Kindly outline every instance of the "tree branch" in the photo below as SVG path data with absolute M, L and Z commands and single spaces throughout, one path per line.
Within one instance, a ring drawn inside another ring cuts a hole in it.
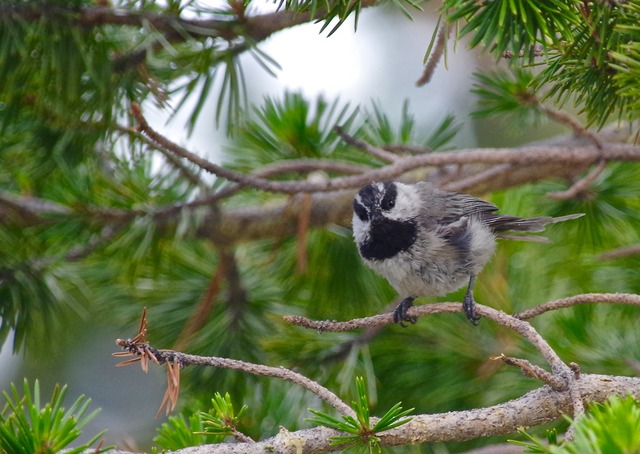
M 562 164 L 570 164 L 574 166 L 589 165 L 602 159 L 621 161 L 640 161 L 640 147 L 626 144 L 609 144 L 602 150 L 595 146 L 571 147 L 525 147 L 517 149 L 509 149 L 491 148 L 431 153 L 405 157 L 393 157 L 394 161 L 383 167 L 356 175 L 332 178 L 321 181 L 274 181 L 230 170 L 213 163 L 195 154 L 172 142 L 152 128 L 143 116 L 139 106 L 134 103 L 131 108 L 141 131 L 159 146 L 191 162 L 209 173 L 255 189 L 291 194 L 296 193 L 325 192 L 342 189 L 355 189 L 374 181 L 389 180 L 420 167 L 439 167 L 452 164 L 500 164 L 509 163 L 517 165 L 541 165 L 551 161 Z M 377 152 L 389 153 L 358 140 L 358 146 Z
M 549 311 L 556 310 L 582 304 L 602 303 L 607 304 L 620 304 L 640 306 L 640 295 L 623 293 L 591 293 L 589 294 L 583 294 L 551 301 L 530 309 L 514 314 L 513 317 L 523 320 L 527 320 Z
M 498 356 L 489 358 L 492 360 L 498 360 L 503 362 L 508 365 L 519 367 L 526 376 L 539 380 L 550 386 L 555 390 L 562 388 L 564 384 L 560 378 L 550 373 L 538 366 L 524 359 L 509 357 L 502 354 Z
M 603 260 L 607 260 L 627 257 L 640 254 L 640 243 L 635 245 L 627 246 L 615 249 L 602 253 L 598 255 L 598 259 Z
M 13 19 L 32 22 L 44 19 L 87 28 L 108 25 L 138 27 L 152 26 L 156 30 L 162 33 L 164 41 L 173 43 L 185 41 L 190 38 L 200 39 L 205 38 L 220 38 L 230 41 L 243 37 L 249 38 L 253 43 L 263 41 L 274 33 L 301 24 L 314 20 L 322 13 L 318 11 L 315 16 L 307 12 L 280 11 L 252 16 L 232 16 L 211 10 L 211 17 L 205 19 L 197 18 L 186 18 L 171 12 L 135 11 L 102 6 L 69 7 L 45 4 L 5 4 L 0 6 L 0 16 Z M 115 58 L 114 65 L 117 71 L 125 71 L 144 61 L 148 48 L 144 48 Z M 373 2 L 366 0 L 362 6 L 370 6 Z M 150 47 L 157 47 L 159 42 L 155 42 Z
M 604 171 L 606 167 L 606 160 L 602 159 L 598 163 L 588 174 L 571 185 L 571 187 L 564 191 L 555 192 L 547 194 L 548 197 L 558 200 L 566 200 L 575 198 L 582 195 L 586 194 L 590 184 L 592 184 Z
M 245 187 L 254 187 L 287 193 L 312 192 L 309 219 L 309 228 L 333 224 L 349 227 L 352 215 L 352 200 L 356 189 L 369 182 L 396 178 L 404 182 L 430 181 L 439 186 L 443 185 L 442 173 L 433 169 L 445 169 L 453 165 L 462 167 L 454 182 L 447 178 L 446 189 L 461 190 L 476 194 L 556 177 L 564 178 L 574 176 L 602 157 L 610 161 L 640 161 L 640 146 L 604 142 L 603 151 L 570 135 L 520 148 L 504 149 L 470 149 L 458 151 L 424 153 L 401 157 L 397 161 L 382 168 L 367 170 L 357 174 L 318 181 L 273 181 L 261 176 L 261 169 L 257 169 L 254 176 L 231 171 L 202 160 L 204 165 L 222 177 L 229 176 L 232 181 L 242 181 L 203 198 L 148 210 L 125 210 L 109 208 L 84 209 L 86 215 L 95 217 L 98 222 L 109 221 L 126 222 L 140 216 L 153 216 L 158 223 L 173 222 L 183 209 L 209 207 L 205 221 L 198 232 L 199 236 L 210 239 L 220 244 L 230 244 L 246 241 L 295 235 L 302 199 L 275 200 L 266 205 L 231 207 L 212 209 L 215 202 Z M 36 206 L 32 203 L 34 199 L 7 193 L 0 195 L 0 220 L 12 216 L 28 225 L 51 221 L 49 216 L 62 210 L 68 212 L 71 208 L 43 200 Z M 603 132 L 600 136 L 616 142 L 627 138 L 616 130 Z M 28 213 L 15 211 L 16 206 L 34 206 Z M 268 175 L 274 169 L 269 165 L 263 169 Z M 149 141 L 156 147 L 163 147 L 153 140 Z M 300 162 L 300 166 L 308 170 L 307 164 Z M 191 157 L 196 155 L 184 150 Z
M 158 364 L 177 364 L 182 368 L 188 366 L 207 366 L 242 371 L 253 375 L 274 377 L 294 383 L 311 392 L 345 416 L 355 416 L 354 411 L 336 395 L 326 388 L 312 380 L 298 373 L 283 367 L 275 367 L 252 363 L 245 361 L 219 357 L 207 357 L 187 354 L 172 350 L 161 350 L 151 347 L 143 338 L 139 343 L 136 339 L 130 340 L 117 339 L 115 343 L 131 356 L 149 358 Z M 120 364 L 121 365 L 132 364 L 135 358 Z M 124 352 L 120 352 L 113 355 L 124 356 Z
M 477 305 L 477 313 L 515 331 L 532 343 L 551 365 L 553 375 L 526 360 L 501 356 L 494 358 L 521 368 L 531 377 L 543 380 L 547 384 L 516 399 L 490 407 L 432 415 L 424 414 L 415 416 L 400 428 L 376 434 L 382 446 L 406 445 L 430 442 L 460 441 L 515 432 L 519 427 L 540 425 L 557 418 L 563 414 L 573 414 L 575 420 L 584 412 L 584 403 L 604 401 L 612 395 L 624 396 L 630 394 L 640 399 L 640 378 L 581 374 L 577 365 L 567 366 L 528 322 L 485 306 Z M 353 415 L 353 410 L 330 391 L 308 378 L 287 369 L 261 365 L 225 358 L 196 356 L 169 350 L 156 350 L 146 342 L 146 318 L 144 313 L 138 335 L 132 340 L 117 339 L 116 343 L 126 351 L 114 354 L 118 356 L 135 356 L 142 360 L 143 370 L 147 365 L 149 359 L 158 364 L 168 364 L 178 368 L 190 365 L 219 367 L 241 370 L 250 374 L 270 376 L 293 382 L 314 393 L 345 415 Z M 266 451 L 285 453 L 321 453 L 329 449 L 332 436 L 339 435 L 336 431 L 321 427 L 291 432 L 281 429 L 279 434 L 262 442 L 233 444 L 225 443 L 183 449 L 175 452 L 181 454 L 210 453 L 261 453 Z M 393 323 L 392 313 L 388 313 L 344 322 L 314 321 L 298 316 L 284 316 L 285 321 L 321 331 L 343 331 Z M 554 301 L 541 306 L 547 310 L 593 301 L 624 302 L 640 305 L 640 295 L 610 294 L 587 294 Z M 411 316 L 450 312 L 464 312 L 460 303 L 434 303 L 410 308 Z M 131 364 L 133 359 L 120 364 Z
M 528 340 L 540 352 L 550 365 L 554 373 L 561 376 L 564 381 L 564 390 L 571 386 L 571 374 L 569 368 L 530 324 L 525 321 L 484 305 L 476 304 L 476 310 L 479 315 L 489 318 L 499 324 L 515 331 Z M 289 323 L 319 331 L 335 331 L 340 332 L 374 326 L 394 324 L 393 313 L 386 313 L 344 322 L 330 321 L 314 321 L 301 316 L 284 316 L 283 320 Z M 430 303 L 409 308 L 408 315 L 418 317 L 433 314 L 463 312 L 462 304 L 458 303 Z
M 567 393 L 558 393 L 548 386 L 544 386 L 526 394 L 519 398 L 494 406 L 471 410 L 449 412 L 438 414 L 424 414 L 413 416 L 412 420 L 399 428 L 378 434 L 382 446 L 413 445 L 432 442 L 462 441 L 491 436 L 502 435 L 516 432 L 521 427 L 528 427 L 540 425 L 556 419 L 572 412 L 572 403 Z M 330 437 L 343 434 L 334 430 L 321 427 L 290 432 L 283 428 L 276 436 L 254 443 L 224 443 L 185 448 L 173 452 L 176 454 L 263 454 L 268 451 L 283 454 L 318 454 L 330 451 Z M 640 378 L 602 375 L 583 374 L 576 385 L 580 398 L 586 403 L 606 401 L 612 395 L 626 396 L 630 394 L 640 400 Z M 133 454 L 123 451 L 111 451 L 110 454 Z

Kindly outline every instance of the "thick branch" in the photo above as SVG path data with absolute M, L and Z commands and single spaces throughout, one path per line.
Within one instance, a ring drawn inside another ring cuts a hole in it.
M 0 16 L 27 21 L 37 21 L 43 19 L 62 22 L 72 25 L 77 25 L 85 27 L 94 27 L 104 25 L 113 25 L 142 27 L 148 24 L 160 32 L 169 32 L 178 29 L 192 29 L 194 34 L 210 36 L 219 36 L 232 28 L 233 23 L 229 20 L 197 19 L 188 19 L 172 13 L 131 10 L 101 6 L 86 6 L 81 8 L 42 3 L 34 4 L 24 4 L 8 3 L 0 6 Z
M 436 414 L 425 414 L 414 416 L 410 422 L 396 429 L 379 434 L 382 446 L 393 446 L 450 441 L 462 441 L 485 437 L 514 433 L 521 427 L 537 426 L 556 419 L 565 414 L 572 414 L 572 403 L 567 393 L 557 393 L 548 386 L 544 386 L 509 402 L 485 408 Z M 278 435 L 262 441 L 250 444 L 236 443 L 225 443 L 186 448 L 173 452 L 177 454 L 262 454 L 266 452 L 275 452 L 283 454 L 307 454 L 324 453 L 331 450 L 329 437 L 340 434 L 336 431 L 321 427 L 291 432 L 282 429 Z M 630 394 L 640 399 L 640 378 L 585 374 L 575 383 L 580 396 L 585 403 L 596 402 L 603 402 L 612 395 L 624 396 Z M 114 451 L 110 454 L 129 454 L 122 451 Z
M 79 8 L 38 3 L 37 5 L 25 4 L 12 4 L 0 5 L 0 17 L 31 22 L 46 19 L 74 26 L 89 28 L 107 25 L 136 27 L 140 28 L 149 26 L 163 34 L 163 41 L 173 43 L 185 41 L 190 38 L 200 39 L 209 37 L 220 38 L 231 41 L 241 38 L 248 38 L 253 43 L 262 41 L 279 31 L 312 21 L 324 13 L 318 10 L 315 16 L 307 12 L 294 12 L 284 10 L 252 16 L 237 17 L 212 11 L 207 18 L 186 18 L 174 13 L 145 11 L 98 6 L 87 6 Z M 147 49 L 143 48 L 125 55 L 118 56 L 115 61 L 116 70 L 124 71 L 142 62 L 146 57 Z M 364 0 L 363 7 L 370 6 L 374 1 Z
M 449 182 L 448 189 L 478 193 L 501 189 L 555 177 L 566 177 L 580 172 L 593 159 L 598 160 L 599 150 L 591 146 L 572 148 L 540 146 L 520 149 L 476 149 L 406 157 L 386 167 L 369 171 L 355 176 L 336 178 L 312 186 L 307 182 L 271 182 L 279 184 L 277 189 L 323 190 L 337 186 L 353 186 L 348 190 L 313 194 L 309 226 L 316 227 L 331 224 L 350 226 L 352 213 L 351 204 L 355 191 L 361 184 L 395 178 L 405 181 L 431 180 L 438 185 L 438 174 L 424 167 L 435 166 L 441 167 L 451 164 L 469 164 L 488 163 L 493 165 L 479 169 L 472 167 L 467 171 L 463 172 L 458 184 Z M 201 230 L 205 236 L 215 233 L 212 238 L 226 242 L 236 242 L 293 235 L 301 201 L 294 199 L 262 206 L 230 208 L 221 211 L 218 217 L 210 219 L 208 226 L 215 224 L 215 230 Z M 623 145 L 615 153 L 621 160 L 640 160 L 640 148 Z M 607 155 L 612 149 L 608 144 L 603 152 Z M 503 171 L 508 164 L 510 171 Z
M 358 174 L 319 181 L 273 181 L 260 175 L 260 169 L 252 176 L 224 169 L 232 181 L 242 180 L 242 184 L 230 185 L 226 193 L 228 195 L 243 187 L 256 187 L 288 193 L 315 191 L 310 197 L 309 228 L 333 224 L 349 227 L 352 214 L 352 198 L 359 185 L 391 178 L 409 182 L 426 180 L 453 190 L 461 190 L 476 194 L 556 177 L 564 178 L 574 176 L 603 157 L 609 161 L 640 161 L 640 147 L 606 143 L 601 151 L 581 138 L 562 136 L 553 140 L 521 148 L 505 149 L 470 149 L 457 152 L 429 153 L 404 157 L 386 167 L 368 170 Z M 299 213 L 302 208 L 302 198 L 294 197 L 258 206 L 232 207 L 209 211 L 199 235 L 223 244 L 295 235 Z M 158 223 L 171 222 L 185 209 L 200 207 L 211 207 L 221 194 L 213 194 L 202 199 L 160 208 L 152 212 L 134 211 L 106 208 L 93 210 L 84 214 L 96 217 L 97 221 L 126 222 L 139 216 L 152 215 Z M 0 202 L 0 222 L 12 215 L 29 225 L 47 220 L 49 214 L 57 214 L 62 205 L 50 210 L 44 201 L 27 214 L 18 213 L 12 208 L 23 203 L 32 206 L 33 198 L 14 196 L 9 207 Z M 453 181 L 446 171 L 452 164 L 462 168 Z M 608 131 L 605 136 L 612 141 L 624 140 L 617 131 Z M 330 190 L 336 187 L 348 187 L 343 190 Z M 209 169 L 217 172 L 220 166 Z M 269 186 L 260 187 L 263 182 Z

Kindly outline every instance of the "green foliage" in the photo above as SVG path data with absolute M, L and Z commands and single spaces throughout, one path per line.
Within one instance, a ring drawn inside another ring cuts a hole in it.
M 628 45 L 631 38 L 622 24 L 629 23 L 637 24 L 639 11 L 628 10 L 623 3 L 591 2 L 583 13 L 585 17 L 572 28 L 571 39 L 551 53 L 547 66 L 536 80 L 535 88 L 545 85 L 549 86 L 548 96 L 561 106 L 570 100 L 585 112 L 589 123 L 599 126 L 610 120 L 612 115 L 623 115 L 628 118 L 630 112 L 627 106 L 629 97 L 620 92 L 620 86 L 615 82 L 614 54 L 624 52 L 622 45 Z
M 23 2 L 17 7 L 23 10 L 32 9 L 42 14 L 40 20 L 27 22 L 21 14 L 4 14 L 0 16 L 0 97 L 4 109 L 0 117 L 0 126 L 6 127 L 11 120 L 19 116 L 19 112 L 27 105 L 41 115 L 53 120 L 70 119 L 69 112 L 73 112 L 76 124 L 80 120 L 109 121 L 114 110 L 114 104 L 119 105 L 118 94 L 118 77 L 112 70 L 109 54 L 119 48 L 114 36 L 107 34 L 96 28 L 72 26 L 56 17 L 59 12 L 57 6 L 68 7 L 66 20 L 79 16 L 70 11 L 91 3 L 83 1 L 62 2 L 58 5 L 38 2 Z
M 355 379 L 356 384 L 357 400 L 351 403 L 357 417 L 343 416 L 343 422 L 327 414 L 317 410 L 309 409 L 315 416 L 307 421 L 350 434 L 348 435 L 332 437 L 332 446 L 341 446 L 345 452 L 353 450 L 357 452 L 373 452 L 375 448 L 380 452 L 378 433 L 398 427 L 412 420 L 406 416 L 415 409 L 403 410 L 399 402 L 391 408 L 371 427 L 369 404 L 365 381 L 361 376 Z
M 236 168 L 245 171 L 254 169 L 262 165 L 271 164 L 285 159 L 322 158 L 348 159 L 348 154 L 341 151 L 339 137 L 333 128 L 337 125 L 348 127 L 353 121 L 357 111 L 350 108 L 349 104 L 341 105 L 338 99 L 330 103 L 321 96 L 310 102 L 300 93 L 285 92 L 282 100 L 268 97 L 264 100 L 263 105 L 254 109 L 253 114 L 242 127 L 242 133 L 231 147 L 234 157 L 233 161 Z
M 157 430 L 157 435 L 153 440 L 156 445 L 166 450 L 176 450 L 192 446 L 198 446 L 207 443 L 222 441 L 223 437 L 212 437 L 203 435 L 203 423 L 200 414 L 196 413 L 190 416 L 187 420 L 183 415 L 173 416 L 169 416 L 168 421 L 164 423 Z
M 68 410 L 62 407 L 68 387 L 56 385 L 50 401 L 41 406 L 39 381 L 35 381 L 32 394 L 26 379 L 23 384 L 23 396 L 20 395 L 15 385 L 11 384 L 11 392 L 3 391 L 5 404 L 0 415 L 0 450 L 7 453 L 18 454 L 54 454 L 65 448 L 80 436 L 82 428 L 97 415 L 99 409 L 87 414 L 91 400 L 81 396 L 76 400 Z M 76 454 L 88 449 L 103 436 L 104 431 L 99 433 L 82 445 L 65 451 L 70 454 Z M 101 448 L 94 452 L 102 452 L 110 448 Z
M 640 451 L 640 434 L 637 429 L 640 425 L 640 404 L 631 396 L 623 398 L 615 396 L 609 399 L 606 404 L 595 404 L 591 406 L 590 411 L 582 420 L 578 420 L 575 430 L 575 437 L 572 445 L 567 446 L 569 453 L 574 454 L 589 452 L 596 454 L 613 453 L 617 452 L 628 453 Z
M 223 438 L 227 436 L 235 436 L 237 433 L 237 427 L 243 414 L 248 408 L 245 404 L 236 414 L 229 393 L 225 393 L 224 397 L 219 393 L 216 392 L 212 401 L 212 409 L 208 412 L 201 412 L 200 415 L 204 429 L 204 434 L 219 436 Z
M 509 115 L 525 124 L 535 117 L 539 116 L 537 96 L 531 85 L 534 77 L 530 71 L 523 69 L 516 69 L 511 72 L 505 70 L 488 73 L 474 74 L 477 81 L 472 91 L 478 96 L 478 108 L 472 115 L 479 116 Z
M 415 119 L 410 110 L 409 100 L 405 100 L 402 105 L 401 116 L 396 127 L 393 121 L 379 104 L 374 102 L 371 109 L 364 110 L 362 114 L 364 120 L 356 135 L 373 144 L 381 146 L 403 144 L 422 146 L 434 150 L 444 149 L 453 139 L 461 128 L 452 115 L 445 116 L 439 124 L 435 126 L 428 136 L 422 137 L 418 134 L 418 127 Z
M 320 95 L 314 100 L 308 100 L 300 93 L 285 92 L 282 99 L 267 97 L 261 106 L 254 109 L 253 114 L 245 121 L 240 133 L 229 148 L 233 168 L 244 171 L 250 171 L 258 167 L 290 159 L 333 159 L 360 164 L 381 165 L 380 161 L 359 149 L 346 145 L 335 130 L 336 126 L 375 145 L 379 146 L 409 144 L 427 147 L 435 150 L 445 148 L 461 129 L 452 116 L 447 116 L 427 135 L 421 134 L 410 110 L 408 101 L 404 102 L 399 120 L 391 119 L 378 103 L 373 103 L 370 109 L 354 108 L 337 100 L 330 102 Z M 289 174 L 275 175 L 274 179 L 289 179 Z
M 637 271 L 639 259 L 635 256 L 614 260 L 602 260 L 598 254 L 626 245 L 637 243 L 640 239 L 637 217 L 638 191 L 636 173 L 638 169 L 637 165 L 616 164 L 609 166 L 592 187 L 593 192 L 577 199 L 561 201 L 547 199 L 546 193 L 567 189 L 567 182 L 551 181 L 494 194 L 492 200 L 500 206 L 502 212 L 531 216 L 543 213 L 554 216 L 571 213 L 587 213 L 584 218 L 547 228 L 552 243 L 546 245 L 504 241 L 500 243 L 499 251 L 479 280 L 489 293 L 482 297 L 485 289 L 480 288 L 476 300 L 487 298 L 488 303 L 509 312 L 516 312 L 550 300 L 573 294 L 593 292 L 638 292 Z M 586 372 L 627 375 L 635 371 L 629 365 L 640 353 L 637 331 L 632 328 L 628 319 L 637 312 L 637 308 L 614 305 L 589 305 L 546 314 L 535 319 L 536 328 L 545 337 L 560 356 L 578 362 Z M 527 344 L 521 344 L 522 354 L 534 354 Z
M 538 44 L 546 47 L 552 43 L 557 44 L 562 40 L 571 39 L 571 27 L 579 22 L 578 2 L 569 2 L 558 0 L 535 1 L 531 0 L 501 0 L 486 2 L 480 2 L 473 0 L 445 0 L 442 11 L 449 22 L 465 21 L 460 30 L 460 36 L 471 34 L 470 47 L 481 45 L 497 55 L 509 51 L 518 56 L 521 52 L 532 61 L 535 54 L 535 45 Z
M 577 233 L 582 240 L 577 247 L 594 251 L 604 251 L 611 248 L 618 247 L 637 241 L 640 230 L 636 225 L 640 218 L 640 199 L 637 191 L 640 191 L 640 183 L 635 176 L 638 170 L 637 166 L 632 164 L 615 163 L 608 166 L 597 181 L 591 186 L 590 191 L 581 198 L 559 202 L 545 202 L 546 207 L 552 215 L 557 215 L 576 212 L 584 212 L 588 221 L 579 222 L 573 225 L 577 228 Z M 538 194 L 566 189 L 566 184 L 558 181 L 540 183 Z M 616 232 L 613 237 L 610 232 Z
M 188 196 L 192 189 L 175 169 L 152 171 L 150 157 L 133 157 L 131 161 L 110 154 L 110 167 L 100 166 L 98 160 L 79 159 L 75 162 L 69 162 L 55 150 L 36 150 L 34 159 L 27 160 L 24 150 L 13 150 L 16 156 L 6 156 L 8 165 L 0 166 L 0 180 L 11 181 L 4 187 L 17 191 L 24 191 L 51 202 L 51 212 L 44 221 L 25 226 L 19 215 L 0 224 L 0 241 L 13 247 L 0 249 L 0 341 L 4 342 L 13 329 L 13 348 L 16 352 L 24 347 L 32 351 L 34 346 L 42 345 L 72 317 L 85 316 L 90 312 L 91 298 L 87 298 L 85 283 L 88 271 L 108 272 L 109 267 L 100 266 L 98 271 L 89 265 L 79 273 L 70 257 L 79 252 L 79 258 L 92 252 L 92 243 L 97 249 L 106 248 L 105 253 L 113 259 L 121 259 L 124 266 L 119 271 L 130 279 L 133 270 L 149 262 L 160 249 L 164 232 L 159 232 L 152 217 L 139 216 L 124 230 L 108 222 L 109 216 L 119 217 L 135 211 L 144 212 L 158 205 L 165 206 Z M 112 229 L 113 235 L 100 236 Z M 190 229 L 183 228 L 183 234 Z
M 637 117 L 640 97 L 636 82 L 640 74 L 640 30 L 637 25 L 640 17 L 640 5 L 639 1 L 621 2 L 578 2 L 514 0 L 484 2 L 451 0 L 444 3 L 444 15 L 450 22 L 467 21 L 460 29 L 460 35 L 471 34 L 471 47 L 482 45 L 498 56 L 508 55 L 514 67 L 523 55 L 532 63 L 537 55 L 536 44 L 545 50 L 542 60 L 535 63 L 543 68 L 534 78 L 519 69 L 514 70 L 515 81 L 498 74 L 480 76 L 482 87 L 476 90 L 485 104 L 480 111 L 484 114 L 491 113 L 492 104 L 496 104 L 496 113 L 513 112 L 519 116 L 535 94 L 539 100 L 552 100 L 559 108 L 571 103 L 585 114 L 589 125 L 602 126 L 613 117 L 632 119 Z M 494 98 L 501 93 L 507 95 L 506 101 Z M 513 95 L 528 93 L 525 98 L 517 96 L 514 103 Z
M 227 392 L 224 396 L 216 392 L 211 402 L 212 408 L 207 412 L 202 411 L 194 413 L 187 419 L 183 416 L 170 416 L 168 422 L 164 423 L 158 430 L 158 435 L 152 440 L 163 449 L 176 450 L 192 446 L 198 446 L 207 443 L 221 443 L 228 436 L 243 436 L 237 429 L 240 419 L 247 409 L 245 405 L 236 413 L 233 408 L 231 397 Z
M 355 16 L 354 21 L 354 26 L 356 29 L 361 9 L 364 6 L 369 6 L 368 2 L 364 0 L 358 0 L 354 1 L 346 0 L 338 0 L 330 2 L 326 0 L 280 0 L 277 2 L 273 2 L 279 3 L 279 7 L 292 11 L 299 12 L 309 12 L 312 18 L 317 18 L 317 22 L 323 22 L 321 33 L 331 25 L 332 27 L 327 35 L 330 36 L 337 31 L 352 14 Z M 406 17 L 411 18 L 411 14 L 406 8 L 405 3 L 416 10 L 422 10 L 420 4 L 427 0 L 391 0 L 391 3 L 403 13 Z
M 191 45 L 186 52 L 181 53 L 172 59 L 171 66 L 175 65 L 181 67 L 183 71 L 187 68 L 191 68 L 190 72 L 185 70 L 186 81 L 182 84 L 176 86 L 173 92 L 181 96 L 175 109 L 185 108 L 189 99 L 196 99 L 189 118 L 189 131 L 192 132 L 197 120 L 210 97 L 213 89 L 218 90 L 215 117 L 216 124 L 226 123 L 226 130 L 229 135 L 235 132 L 241 123 L 241 113 L 247 109 L 247 88 L 243 69 L 237 55 L 246 48 L 262 68 L 271 75 L 275 75 L 274 70 L 279 68 L 278 63 L 256 47 L 249 38 L 245 38 L 244 42 L 236 47 L 228 47 L 227 43 L 214 40 L 207 42 L 203 49 L 199 42 L 186 43 Z
M 613 78 L 620 95 L 625 106 L 629 110 L 631 118 L 637 118 L 640 113 L 640 91 L 638 87 L 637 81 L 640 76 L 640 26 L 638 20 L 640 16 L 640 2 L 634 1 L 630 1 L 622 6 L 625 12 L 616 25 L 615 32 L 622 35 L 619 48 L 610 52 L 610 57 L 613 59 L 610 65 L 614 73 Z
M 529 434 L 521 427 L 518 432 L 530 441 L 524 442 L 513 440 L 509 440 L 509 442 L 515 445 L 521 446 L 525 448 L 525 452 L 541 454 L 548 454 L 560 451 L 559 446 L 563 443 L 557 440 L 557 433 L 556 429 L 547 430 L 546 437 L 546 441 L 538 438 Z
M 554 431 L 549 431 L 547 443 L 528 434 L 524 430 L 520 431 L 530 442 L 510 441 L 514 444 L 528 448 L 527 452 L 547 454 L 576 454 L 587 453 L 596 454 L 635 453 L 640 451 L 640 433 L 638 429 L 640 425 L 640 403 L 632 396 L 623 397 L 613 396 L 603 404 L 591 404 L 586 415 L 573 422 L 574 426 L 574 438 L 572 442 L 567 442 L 558 443 Z
M 216 96 L 215 119 L 235 129 L 228 157 L 229 166 L 245 172 L 287 160 L 322 159 L 376 167 L 383 162 L 342 141 L 334 126 L 378 146 L 401 144 L 446 149 L 459 128 L 451 115 L 430 129 L 415 119 L 405 101 L 399 119 L 391 118 L 379 102 L 365 109 L 321 97 L 310 101 L 297 92 L 267 98 L 260 107 L 247 109 L 241 53 L 250 52 L 268 73 L 278 66 L 248 34 L 240 11 L 251 4 L 234 2 L 216 10 L 193 1 L 123 1 L 117 6 L 140 15 L 159 14 L 171 21 L 179 14 L 220 21 L 218 32 L 233 39 L 191 34 L 177 25 L 169 31 L 156 29 L 152 20 L 136 26 L 78 26 L 75 11 L 54 20 L 47 13 L 34 22 L 4 15 L 0 20 L 0 181 L 4 204 L 12 195 L 47 200 L 58 206 L 40 224 L 22 225 L 16 217 L 0 226 L 0 261 L 0 342 L 14 332 L 14 349 L 31 353 L 47 339 L 61 340 L 66 324 L 92 318 L 119 325 L 138 320 L 142 306 L 149 306 L 149 340 L 160 349 L 185 339 L 188 352 L 289 366 L 343 395 L 355 376 L 364 376 L 371 385 L 365 394 L 364 380 L 357 381 L 356 418 L 339 420 L 315 411 L 316 422 L 348 432 L 339 443 L 375 449 L 377 434 L 407 420 L 397 401 L 398 393 L 421 412 L 457 410 L 505 401 L 539 385 L 486 359 L 502 351 L 540 360 L 535 351 L 517 336 L 486 320 L 473 330 L 461 314 L 427 317 L 406 331 L 392 325 L 376 332 L 319 333 L 283 324 L 280 315 L 293 313 L 319 319 L 347 319 L 379 313 L 389 307 L 396 295 L 387 282 L 362 265 L 348 228 L 336 226 L 308 231 L 295 237 L 249 242 L 221 252 L 205 236 L 217 212 L 209 206 L 181 211 L 180 206 L 210 192 L 155 156 L 132 134 L 112 132 L 109 121 L 126 122 L 128 100 L 154 100 L 164 107 L 168 92 L 177 109 L 190 109 L 190 128 Z M 487 2 L 450 0 L 443 7 L 444 15 L 476 46 L 485 45 L 498 56 L 506 52 L 531 60 L 537 45 L 545 52 L 538 68 L 478 75 L 475 93 L 480 96 L 480 114 L 499 114 L 528 121 L 539 114 L 539 101 L 577 104 L 593 125 L 618 116 L 636 118 L 640 110 L 638 84 L 640 77 L 640 2 L 577 2 L 508 0 Z M 545 193 L 566 189 L 567 181 L 544 182 L 487 195 L 507 213 L 533 216 L 586 212 L 584 219 L 549 227 L 550 245 L 501 241 L 497 254 L 477 280 L 476 300 L 512 313 L 556 297 L 592 291 L 640 291 L 640 262 L 637 256 L 603 262 L 596 254 L 640 241 L 640 187 L 637 164 L 611 164 L 577 200 L 551 201 Z M 156 442 L 168 450 L 231 436 L 241 414 L 248 433 L 257 438 L 274 434 L 279 423 L 292 431 L 304 424 L 297 409 L 322 405 L 316 397 L 289 384 L 221 369 L 186 368 L 182 377 L 183 396 L 190 396 L 193 407 L 207 408 L 211 389 L 227 389 L 252 407 L 251 414 L 235 413 L 227 396 L 216 395 L 212 412 L 172 418 L 159 430 Z M 636 308 L 583 306 L 540 316 L 535 325 L 561 356 L 579 362 L 585 371 L 631 374 L 630 362 L 640 357 Z M 365 2 L 288 1 L 280 6 L 294 12 L 310 11 L 330 33 L 360 11 Z M 250 210 L 285 196 L 246 190 L 224 201 L 224 208 Z M 186 324 L 209 303 L 200 328 L 184 338 Z M 370 424 L 369 407 L 391 408 L 377 424 Z M 222 278 L 216 292 L 211 291 L 222 263 L 232 272 Z M 86 1 L 54 2 L 57 7 L 91 6 Z M 71 253 L 88 245 L 86 256 L 68 260 Z M 23 0 L 16 5 L 34 5 L 49 12 L 52 6 Z M 439 299 L 459 302 L 461 292 Z M 272 178 L 290 180 L 290 172 Z

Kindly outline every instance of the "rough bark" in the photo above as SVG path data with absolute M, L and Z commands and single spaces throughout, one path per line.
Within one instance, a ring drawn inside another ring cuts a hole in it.
M 450 441 L 463 441 L 484 437 L 514 433 L 520 428 L 540 425 L 558 418 L 564 414 L 571 414 L 572 408 L 571 397 L 568 392 L 558 392 L 545 385 L 511 401 L 485 408 L 436 414 L 425 414 L 414 416 L 410 422 L 398 428 L 379 434 L 382 446 L 391 446 Z M 254 443 L 225 443 L 186 448 L 174 452 L 181 454 L 256 454 L 261 453 L 304 454 L 325 453 L 335 448 L 330 447 L 330 437 L 341 434 L 336 431 L 321 427 L 290 432 L 282 428 L 276 436 Z M 640 400 L 640 378 L 602 375 L 584 374 L 576 382 L 584 403 L 601 402 L 614 395 L 624 396 L 630 394 Z M 125 451 L 111 451 L 111 454 L 131 454 Z

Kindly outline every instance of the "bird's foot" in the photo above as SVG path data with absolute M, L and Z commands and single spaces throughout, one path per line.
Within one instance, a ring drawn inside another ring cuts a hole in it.
M 469 321 L 475 326 L 477 326 L 479 321 L 481 317 L 476 313 L 475 308 L 475 302 L 471 293 L 468 291 L 465 295 L 463 302 L 463 308 L 466 315 Z
M 403 322 L 408 322 L 414 325 L 417 321 L 417 317 L 408 315 L 407 310 L 413 305 L 414 297 L 407 297 L 398 304 L 394 311 L 393 315 L 393 319 L 395 323 L 399 323 L 403 328 L 408 326 Z

